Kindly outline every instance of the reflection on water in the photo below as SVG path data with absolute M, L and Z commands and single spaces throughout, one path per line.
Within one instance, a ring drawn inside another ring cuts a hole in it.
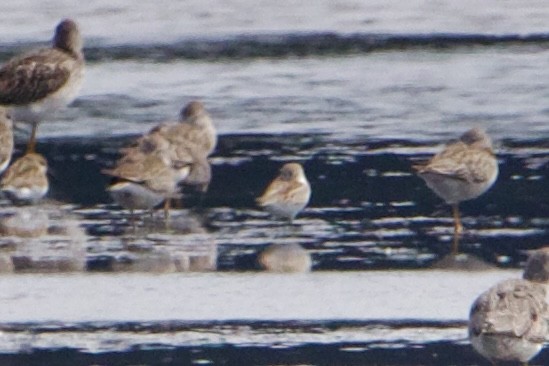
M 310 271 L 312 263 L 310 254 L 298 244 L 290 243 L 280 243 L 278 244 L 272 244 L 263 250 L 259 255 L 259 262 L 264 269 L 273 272 L 282 272 L 293 273 L 306 272 Z
M 411 171 L 410 165 L 431 153 L 432 147 L 401 141 L 370 142 L 366 149 L 360 142 L 331 142 L 320 137 L 313 139 L 299 135 L 282 136 L 222 136 L 213 160 L 213 181 L 207 194 L 186 193 L 172 217 L 167 224 L 158 213 L 153 219 L 144 213 L 133 225 L 127 212 L 112 204 L 105 192 L 107 180 L 99 171 L 117 157 L 115 149 L 131 139 L 73 141 L 58 140 L 39 145 L 56 173 L 52 183 L 51 198 L 77 204 L 73 206 L 56 204 L 33 209 L 36 214 L 49 216 L 49 221 L 67 222 L 78 231 L 86 268 L 96 271 L 152 271 L 161 272 L 197 270 L 258 270 L 261 251 L 272 245 L 283 244 L 302 247 L 312 258 L 314 270 L 339 269 L 425 268 L 440 260 L 450 251 L 453 230 L 451 212 Z M 543 160 L 546 155 L 542 142 L 522 143 L 508 142 L 499 157 L 501 174 L 494 187 L 480 198 L 462 205 L 464 232 L 460 245 L 462 251 L 499 266 L 519 266 L 526 256 L 523 251 L 547 244 L 549 203 L 543 199 L 549 165 Z M 254 200 L 264 188 L 264 184 L 277 172 L 281 161 L 295 160 L 303 162 L 313 190 L 310 204 L 291 226 L 271 220 L 267 214 L 256 207 Z M 55 224 L 50 228 L 39 224 L 45 219 L 10 219 L 13 208 L 3 208 L 3 222 L 30 222 L 37 235 L 46 233 L 49 241 L 56 238 Z
M 437 2 L 437 17 L 424 1 L 400 2 L 397 7 L 384 1 L 275 2 L 173 1 L 166 8 L 152 2 L 92 2 L 75 4 L 9 0 L 0 16 L 1 62 L 37 40 L 47 40 L 59 18 L 71 13 L 82 23 L 88 62 L 87 81 L 79 98 L 50 123 L 41 124 L 38 151 L 46 155 L 52 171 L 50 196 L 58 202 L 24 211 L 2 204 L 0 211 L 0 271 L 9 272 L 0 278 L 0 365 L 156 365 L 209 364 L 232 365 L 463 365 L 484 364 L 468 345 L 464 322 L 472 299 L 494 282 L 515 273 L 484 269 L 521 266 L 526 250 L 548 245 L 549 205 L 546 196 L 549 167 L 547 132 L 547 64 L 546 3 L 526 6 L 521 1 L 495 2 L 481 9 L 472 3 Z M 213 182 L 206 196 L 186 195 L 169 223 L 144 216 L 133 226 L 127 213 L 114 205 L 104 190 L 108 179 L 99 172 L 117 157 L 117 149 L 128 142 L 127 133 L 140 134 L 170 115 L 174 117 L 181 103 L 192 98 L 204 100 L 223 136 L 213 159 Z M 482 125 L 498 141 L 499 177 L 493 189 L 479 199 L 462 205 L 465 230 L 458 257 L 447 257 L 452 243 L 452 220 L 449 209 L 411 172 L 410 165 L 438 151 L 437 145 L 475 125 Z M 281 227 L 256 207 L 253 200 L 285 161 L 303 162 L 313 190 L 312 201 L 291 228 Z M 287 270 L 288 254 L 294 263 L 290 269 L 311 273 L 261 273 L 261 264 L 274 271 Z M 549 364 L 547 351 L 532 363 Z M 434 319 L 431 323 L 405 319 Z
M 21 272 L 60 272 L 83 271 L 86 266 L 86 253 L 87 237 L 76 217 L 65 208 L 49 205 L 26 207 L 5 207 L 0 210 L 0 230 L 2 234 L 0 238 L 1 258 L 0 263 L 5 263 L 1 271 L 8 272 L 12 271 Z
M 2 207 L 2 231 L 26 221 L 34 231 L 28 241 L 4 235 L 0 259 L 5 271 L 52 271 L 54 262 L 57 271 L 121 272 L 117 274 L 48 278 L 31 286 L 24 277 L 4 275 L 3 283 L 9 287 L 1 299 L 11 322 L 2 322 L 0 342 L 5 354 L 23 353 L 28 360 L 63 365 L 115 364 L 130 365 L 134 361 L 144 365 L 213 364 L 271 364 L 274 358 L 285 364 L 364 364 L 365 358 L 396 365 L 480 364 L 482 360 L 468 347 L 464 321 L 456 324 L 450 320 L 464 318 L 474 297 L 507 273 L 484 271 L 495 267 L 518 267 L 525 258 L 525 251 L 547 244 L 549 205 L 542 199 L 548 167 L 543 142 L 505 142 L 504 153 L 499 154 L 501 174 L 493 189 L 477 200 L 463 204 L 465 232 L 459 257 L 445 257 L 450 251 L 453 227 L 450 211 L 409 171 L 412 162 L 429 155 L 437 148 L 404 141 L 359 142 L 340 142 L 298 135 L 276 136 L 222 136 L 212 163 L 214 176 L 209 192 L 203 197 L 187 192 L 167 224 L 159 213 L 151 219 L 146 213 L 133 225 L 128 212 L 111 203 L 104 191 L 107 179 L 98 172 L 117 156 L 117 148 L 131 139 L 71 141 L 59 140 L 39 144 L 57 175 L 52 185 L 51 198 L 74 204 L 51 204 L 35 207 L 7 226 L 20 208 Z M 291 226 L 271 219 L 268 214 L 255 207 L 254 199 L 279 167 L 280 161 L 297 160 L 303 162 L 313 190 L 311 203 Z M 289 319 L 324 319 L 304 332 L 277 321 L 262 329 L 257 319 Z M 446 270 L 430 274 L 433 270 L 404 274 L 395 271 L 346 273 L 350 276 L 338 279 L 339 270 L 427 268 L 432 266 Z M 288 254 L 293 262 L 291 271 L 312 269 L 309 274 L 246 274 L 246 270 L 257 271 L 268 265 L 272 271 L 286 270 Z M 216 271 L 233 277 L 175 277 L 179 272 Z M 402 319 L 437 319 L 435 325 L 418 324 L 406 327 Z M 355 319 L 381 319 L 395 319 L 391 326 L 377 320 L 363 328 Z M 209 319 L 204 325 L 172 323 L 172 319 Z M 237 325 L 214 323 L 218 318 L 251 319 Z M 352 319 L 343 328 L 325 321 L 340 318 Z M 68 268 L 61 259 L 71 254 L 79 265 Z M 43 306 L 41 312 L 27 313 L 38 298 Z M 104 325 L 83 324 L 105 315 Z M 537 363 L 546 363 L 547 351 L 538 356 Z M 54 325 L 43 321 L 64 318 L 68 320 Z M 9 365 L 10 356 L 0 354 L 0 362 Z M 130 272 L 143 277 L 117 278 Z M 150 319 L 162 320 L 146 327 Z M 434 306 L 432 298 L 445 302 Z M 136 320 L 131 325 L 121 319 Z M 41 292 L 58 294 L 53 298 Z M 62 306 L 54 298 L 63 298 Z M 37 323 L 27 323 L 33 316 Z

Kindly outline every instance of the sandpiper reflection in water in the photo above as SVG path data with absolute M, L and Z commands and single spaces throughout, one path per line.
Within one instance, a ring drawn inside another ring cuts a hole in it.
M 262 251 L 259 255 L 259 264 L 266 270 L 271 272 L 290 273 L 298 273 L 309 272 L 312 266 L 312 262 L 310 254 L 298 244 L 293 244 L 283 243 L 281 244 L 272 244 Z

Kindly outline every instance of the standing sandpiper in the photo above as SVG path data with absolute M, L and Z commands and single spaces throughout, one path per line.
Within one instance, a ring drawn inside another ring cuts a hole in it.
M 128 148 L 121 149 L 123 153 L 132 150 L 138 150 L 144 153 L 149 153 L 154 150 L 164 149 L 163 150 L 171 149 L 175 154 L 175 150 L 182 147 L 188 150 L 192 150 L 193 155 L 197 155 L 203 157 L 209 156 L 215 148 L 217 143 L 217 135 L 216 130 L 209 115 L 200 101 L 191 101 L 180 111 L 179 121 L 175 123 L 162 123 L 154 127 L 149 133 L 138 139 L 134 145 Z
M 259 206 L 263 207 L 269 212 L 275 216 L 292 221 L 298 213 L 302 211 L 309 201 L 311 193 L 310 185 L 306 177 L 302 166 L 297 163 L 286 163 L 280 170 L 279 174 L 270 184 L 266 189 L 262 196 L 256 199 Z
M 168 165 L 173 167 L 177 171 L 182 172 L 181 167 L 190 166 L 190 171 L 183 175 L 178 175 L 178 182 L 196 187 L 202 192 L 206 191 L 211 179 L 211 167 L 207 159 L 216 147 L 217 141 L 217 133 L 210 117 L 200 101 L 191 101 L 181 110 L 178 123 L 163 123 L 155 127 L 147 134 L 138 139 L 132 146 L 120 150 L 124 155 L 120 160 L 126 160 L 133 157 L 154 154 L 161 154 L 169 159 Z M 170 199 L 166 199 L 164 208 L 165 212 L 169 212 L 170 206 Z
M 163 201 L 178 196 L 177 187 L 177 176 L 188 174 L 190 170 L 190 166 L 185 166 L 180 169 L 185 173 L 179 173 L 167 164 L 166 158 L 159 154 L 150 154 L 148 155 L 138 155 L 135 159 L 128 158 L 119 161 L 117 165 L 112 169 L 104 169 L 102 172 L 115 178 L 113 182 L 108 188 L 108 190 L 115 201 L 123 207 L 130 210 L 133 220 L 133 211 L 141 209 L 144 210 L 152 210 Z M 168 215 L 167 210 L 164 214 Z
M 77 24 L 68 18 L 59 23 L 56 28 L 52 47 L 35 50 L 12 59 L 0 68 L 0 105 L 13 109 L 13 121 L 18 122 L 23 122 L 32 124 L 31 136 L 27 145 L 27 152 L 34 152 L 37 125 L 55 111 L 66 106 L 74 100 L 80 90 L 83 79 L 84 67 L 83 44 Z
M 0 182 L 0 190 L 4 193 L 14 202 L 18 204 L 34 204 L 44 197 L 48 191 L 49 185 L 47 175 L 47 161 L 41 154 L 27 152 L 25 155 L 18 159 L 8 168 Z
M 454 242 L 452 251 L 455 255 L 458 250 L 458 239 L 463 230 L 458 207 L 460 202 L 473 199 L 485 193 L 494 183 L 498 175 L 498 165 L 489 136 L 481 128 L 473 128 L 464 133 L 457 142 L 449 144 L 440 152 L 430 159 L 427 163 L 413 166 L 421 178 L 426 182 L 427 186 L 452 207 L 454 220 Z
M 201 102 L 197 101 L 191 101 L 181 110 L 180 115 L 179 123 L 172 126 L 167 130 L 165 135 L 173 145 L 183 144 L 188 145 L 193 145 L 192 148 L 196 153 L 208 157 L 214 150 L 217 143 L 217 133 L 215 128 L 209 115 Z
M 471 343 L 475 350 L 494 364 L 500 361 L 509 361 L 520 362 L 525 366 L 542 349 L 546 338 L 549 333 L 549 310 L 546 298 L 549 284 L 549 246 L 535 252 L 531 255 L 526 265 L 522 279 L 510 279 L 499 283 L 480 295 L 473 304 L 470 312 L 468 332 Z

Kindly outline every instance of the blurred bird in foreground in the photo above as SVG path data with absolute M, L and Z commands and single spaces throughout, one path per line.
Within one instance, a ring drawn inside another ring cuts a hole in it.
M 533 252 L 527 262 L 522 279 L 514 279 L 506 280 L 497 284 L 479 296 L 471 307 L 468 331 L 470 340 L 475 350 L 495 365 L 500 361 L 509 361 L 520 362 L 524 365 L 541 351 L 549 333 L 549 311 L 547 301 L 549 278 L 549 247 Z

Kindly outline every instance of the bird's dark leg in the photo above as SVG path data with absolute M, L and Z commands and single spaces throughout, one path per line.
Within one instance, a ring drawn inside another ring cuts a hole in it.
M 171 199 L 169 198 L 165 200 L 164 205 L 164 217 L 166 221 L 169 219 L 170 215 Z
M 454 232 L 452 249 L 452 253 L 453 255 L 457 255 L 458 254 L 459 246 L 459 238 L 463 231 L 463 227 L 461 223 L 460 214 L 458 204 L 454 204 L 453 203 L 452 208 L 454 223 Z
M 38 125 L 38 123 L 37 122 L 33 122 L 32 126 L 31 135 L 29 141 L 27 145 L 26 153 L 33 153 L 37 150 L 35 150 L 36 146 L 36 133 Z
M 167 198 L 164 203 L 164 225 L 166 230 L 169 230 L 170 228 L 170 218 L 171 198 Z

